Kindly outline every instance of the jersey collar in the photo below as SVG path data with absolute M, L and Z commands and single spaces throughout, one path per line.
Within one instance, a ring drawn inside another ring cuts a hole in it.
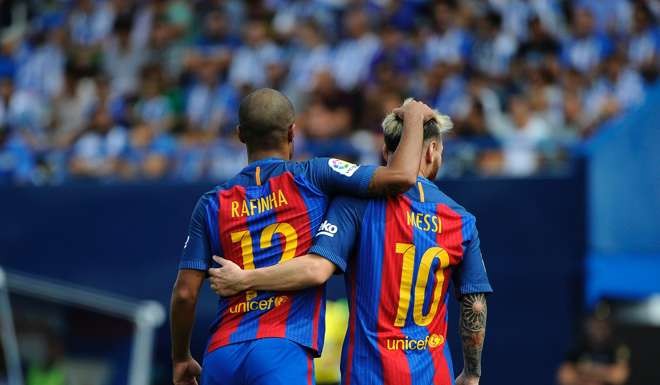
M 435 185 L 435 183 L 427 178 L 422 176 L 418 176 L 417 179 L 417 181 L 427 184 L 431 185 Z
M 275 157 L 269 157 L 267 158 L 266 158 L 254 161 L 248 164 L 247 167 L 255 166 L 276 162 L 284 162 L 285 160 L 281 158 Z

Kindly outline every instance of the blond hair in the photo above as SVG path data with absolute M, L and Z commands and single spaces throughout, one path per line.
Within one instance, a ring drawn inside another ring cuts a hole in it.
M 384 119 L 381 125 L 385 138 L 385 142 L 389 151 L 394 151 L 398 145 L 403 131 L 403 120 L 393 112 L 390 112 Z M 435 115 L 424 123 L 424 133 L 423 137 L 425 141 L 431 138 L 436 138 L 449 131 L 453 128 L 453 123 L 449 116 L 441 114 L 437 110 L 433 110 Z M 403 107 L 414 100 L 409 98 L 404 101 Z

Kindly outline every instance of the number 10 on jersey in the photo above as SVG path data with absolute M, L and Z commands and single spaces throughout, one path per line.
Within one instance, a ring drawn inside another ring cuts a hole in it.
M 450 261 L 448 253 L 440 247 L 431 247 L 424 252 L 421 259 L 414 288 L 413 321 L 420 326 L 425 326 L 429 325 L 436 315 L 441 297 L 444 280 L 443 270 L 449 266 Z M 413 276 L 416 251 L 415 245 L 406 243 L 396 243 L 396 253 L 402 255 L 403 259 L 399 292 L 399 299 L 397 313 L 394 322 L 394 326 L 399 327 L 403 327 L 406 321 L 412 294 L 413 296 Z M 423 314 L 427 286 L 431 267 L 436 257 L 441 262 L 435 273 L 435 279 L 436 283 L 430 308 L 427 314 Z

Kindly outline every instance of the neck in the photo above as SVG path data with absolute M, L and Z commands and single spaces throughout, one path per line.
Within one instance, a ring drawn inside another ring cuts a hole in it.
M 290 155 L 288 150 L 280 149 L 276 150 L 264 150 L 248 151 L 248 162 L 252 162 L 269 158 L 278 158 L 286 160 L 290 159 Z
M 427 165 L 426 163 L 422 161 L 419 167 L 418 176 L 424 177 L 425 178 L 430 179 L 430 174 L 432 167 L 431 165 Z M 389 166 L 392 153 L 389 153 L 389 154 L 386 160 L 387 163 Z
M 428 179 L 429 177 L 429 166 L 428 168 L 425 164 L 421 164 L 420 167 L 418 175 L 419 176 L 423 177 Z

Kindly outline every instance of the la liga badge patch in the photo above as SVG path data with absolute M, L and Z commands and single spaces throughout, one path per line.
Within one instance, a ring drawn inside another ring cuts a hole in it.
M 340 174 L 350 177 L 355 173 L 360 166 L 340 159 L 332 158 L 328 160 L 328 164 L 332 170 Z

